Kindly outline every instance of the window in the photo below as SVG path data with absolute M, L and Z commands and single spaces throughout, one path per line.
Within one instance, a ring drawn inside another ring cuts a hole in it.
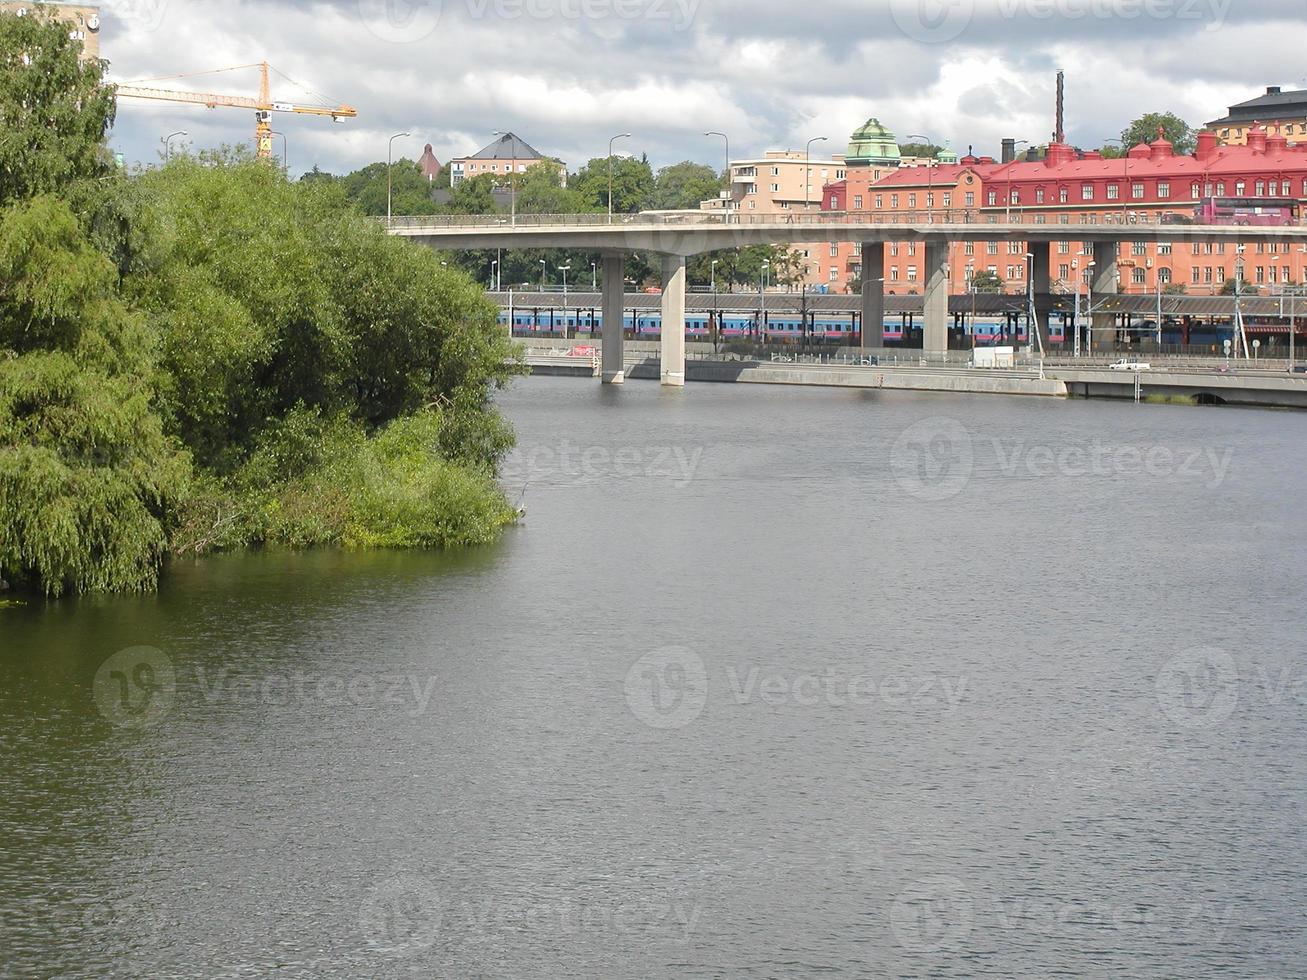
M 891 209 L 899 209 L 899 194 L 892 194 L 890 199 L 891 201 Z
M 862 256 L 862 242 L 855 242 L 853 246 L 853 256 Z
M 915 209 L 917 206 L 917 195 L 914 193 L 910 193 L 908 196 L 908 209 Z
M 863 200 L 864 200 L 862 195 L 855 195 L 854 200 L 854 209 L 859 211 L 863 209 Z
M 1169 199 L 1171 193 L 1170 182 L 1159 182 L 1157 186 L 1157 195 L 1159 199 Z
M 972 242 L 966 242 L 964 248 L 964 254 L 969 256 L 975 254 L 975 244 Z
M 1196 183 L 1191 184 L 1191 198 L 1196 201 L 1200 199 L 1200 184 L 1195 182 Z
M 1131 246 L 1132 254 L 1135 256 L 1146 256 L 1146 243 L 1142 242 L 1133 242 Z
M 1136 267 L 1132 271 L 1132 282 L 1137 285 L 1143 285 L 1146 281 L 1146 269 Z
M 1014 270 L 1014 266 L 1010 265 L 1006 267 L 1007 280 L 1011 280 L 1015 278 Z
M 1165 285 L 1170 283 L 1172 279 L 1172 274 L 1170 269 L 1163 268 L 1158 270 L 1158 280 L 1159 284 Z
M 1070 243 L 1064 241 L 1058 243 L 1058 250 L 1059 254 L 1069 254 L 1070 250 Z
M 989 206 L 997 206 L 997 192 L 994 190 L 989 190 L 987 198 L 987 202 Z
M 987 248 L 987 254 L 992 255 L 998 255 L 998 243 L 995 241 L 986 242 Z
M 897 266 L 893 266 L 890 270 L 890 279 L 895 282 L 899 281 L 899 271 Z
M 1197 256 L 1201 254 L 1201 246 L 1199 242 L 1194 242 L 1191 247 L 1193 256 Z
M 928 192 L 926 198 L 926 205 L 927 209 L 933 209 L 935 205 L 934 197 L 933 193 Z
M 828 210 L 834 211 L 837 210 L 838 204 L 838 200 L 837 196 L 833 195 L 830 198 Z
M 890 243 L 890 252 L 891 256 L 898 256 L 899 252 L 899 243 Z
M 1264 284 L 1266 281 L 1265 267 L 1260 265 L 1255 268 L 1256 283 L 1260 284 Z
M 1015 205 L 1020 204 L 1020 191 L 1016 189 L 1012 189 L 1009 194 L 1009 203 Z
M 1200 270 L 1197 266 L 1191 267 L 1191 284 L 1197 284 L 1200 282 Z
M 1132 198 L 1135 200 L 1141 200 L 1145 198 L 1145 185 L 1142 183 L 1132 183 Z
M 1090 201 L 1094 200 L 1094 184 L 1084 184 L 1082 187 L 1082 200 L 1086 201 Z
M 952 204 L 952 196 L 951 192 L 943 192 L 942 197 L 942 205 L 946 208 L 950 208 Z
M 916 242 L 908 242 L 907 253 L 910 256 L 916 256 Z
M 781 210 L 786 210 L 790 209 L 790 202 L 786 201 L 782 201 L 778 203 Z
M 1263 179 L 1256 181 L 1256 190 L 1255 192 L 1256 196 L 1265 196 L 1266 192 L 1266 183 Z
M 1238 181 L 1236 184 L 1236 196 L 1242 197 L 1246 195 L 1246 191 L 1247 185 L 1245 181 Z
M 771 183 L 769 186 L 769 190 L 773 193 L 777 193 L 780 191 L 780 187 L 779 183 Z
M 1066 264 L 1061 264 L 1059 267 L 1059 279 L 1065 282 L 1070 279 L 1070 266 Z
M 836 282 L 838 279 L 838 268 L 835 266 L 831 266 L 829 269 L 829 274 L 828 278 L 830 282 Z
M 1289 197 L 1291 194 L 1291 182 L 1287 179 L 1282 182 L 1282 189 L 1281 193 L 1283 197 Z
M 1035 190 L 1035 200 L 1036 204 L 1045 204 L 1045 188 L 1040 187 Z
M 975 205 L 975 192 L 968 191 L 965 195 L 965 203 L 967 208 L 973 208 Z
M 1226 184 L 1223 182 L 1218 182 L 1215 187 L 1215 195 L 1208 195 L 1213 196 L 1222 197 L 1226 196 Z
M 1213 267 L 1204 267 L 1204 282 L 1209 284 L 1213 283 L 1214 272 Z
M 875 197 L 875 202 L 874 207 L 878 210 L 883 209 L 883 195 L 877 194 Z
M 780 176 L 780 168 L 775 166 L 771 168 L 771 175 L 776 177 Z
M 1069 202 L 1069 190 L 1066 186 L 1059 188 L 1059 202 L 1064 204 Z
M 1119 185 L 1114 183 L 1107 184 L 1107 200 L 1119 200 Z
M 1168 256 L 1172 254 L 1172 243 L 1164 243 L 1158 242 L 1158 256 Z
M 914 265 L 907 267 L 907 278 L 909 282 L 913 282 L 917 280 L 917 267 Z
M 833 258 L 838 257 L 839 251 L 839 246 L 833 242 L 829 247 L 829 257 Z
M 1013 255 L 1019 255 L 1024 253 L 1024 244 L 1019 242 L 1008 242 L 1008 254 Z
M 836 180 L 841 180 L 846 179 L 847 175 L 846 171 L 842 169 L 836 170 Z

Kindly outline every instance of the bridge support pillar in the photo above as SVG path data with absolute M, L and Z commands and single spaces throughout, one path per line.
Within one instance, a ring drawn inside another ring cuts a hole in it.
M 685 317 L 686 295 L 686 258 L 679 255 L 664 255 L 662 262 L 661 340 L 660 348 L 661 382 L 664 386 L 683 387 L 685 383 Z
M 620 252 L 603 253 L 602 313 L 602 384 L 623 384 L 625 379 L 624 364 L 624 282 L 625 254 Z
M 1032 256 L 1031 263 L 1031 288 L 1034 294 L 1035 306 L 1034 315 L 1038 338 L 1031 337 L 1031 346 L 1036 351 L 1049 352 L 1050 323 L 1052 308 L 1051 246 L 1046 244 L 1032 243 L 1028 245 Z
M 923 353 L 945 354 L 948 349 L 949 271 L 949 248 L 947 240 L 927 239 L 924 244 L 925 291 L 923 297 L 924 312 Z
M 884 348 L 884 243 L 878 242 L 862 242 L 861 254 L 862 258 L 861 349 Z
M 1091 307 L 1102 303 L 1108 296 L 1119 292 L 1119 271 L 1118 262 L 1120 243 L 1116 241 L 1100 241 L 1094 243 L 1094 266 L 1091 279 Z M 1116 312 L 1110 311 L 1093 313 L 1090 326 L 1089 353 L 1114 351 L 1116 346 Z

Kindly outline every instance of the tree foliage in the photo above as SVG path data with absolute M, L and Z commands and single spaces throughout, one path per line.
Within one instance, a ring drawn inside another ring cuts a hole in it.
M 67 29 L 34 4 L 26 17 L 0 12 L 0 206 L 44 193 L 61 192 L 76 180 L 101 176 L 113 166 L 103 140 L 115 116 L 113 91 L 101 84 L 105 62 L 80 60 L 81 44 L 71 39 Z
M 1177 115 L 1171 112 L 1150 112 L 1136 119 L 1122 131 L 1121 138 L 1127 147 L 1143 143 L 1151 143 L 1157 140 L 1160 128 L 1168 141 L 1174 144 L 1174 149 L 1177 154 L 1192 154 L 1196 147 L 1197 131 Z
M 698 209 L 702 201 L 716 198 L 725 185 L 722 176 L 711 167 L 689 161 L 683 162 L 662 168 L 657 173 L 650 205 L 654 210 Z
M 614 213 L 633 213 L 648 209 L 653 198 L 655 183 L 653 172 L 646 158 L 638 159 L 615 155 L 611 160 L 607 157 L 591 159 L 569 182 L 569 186 L 577 191 L 585 210 L 608 211 L 610 171 L 611 164 L 612 208 Z

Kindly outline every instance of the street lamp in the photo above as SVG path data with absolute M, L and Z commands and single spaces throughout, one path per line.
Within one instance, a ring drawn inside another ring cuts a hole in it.
M 388 143 L 388 154 L 387 177 L 388 188 L 387 201 L 387 225 L 391 228 L 392 220 L 392 204 L 393 184 L 392 177 L 393 155 L 393 144 L 396 139 L 412 136 L 410 132 L 402 132 L 391 136 Z
M 498 291 L 498 287 L 497 283 L 499 268 L 499 264 L 498 260 L 491 260 L 492 273 L 490 279 L 490 284 L 492 291 Z
M 729 218 L 731 199 L 730 193 L 731 189 L 731 168 L 729 144 L 729 137 L 724 133 L 716 131 L 709 131 L 704 133 L 705 136 L 719 136 L 725 141 L 726 164 L 725 175 L 727 183 L 727 196 L 724 200 L 724 210 L 726 217 L 726 222 L 729 223 Z
M 288 156 L 288 142 L 285 134 L 277 131 L 270 131 L 269 135 L 274 136 L 281 136 L 283 143 L 283 168 L 286 169 L 289 177 Z
M 597 265 L 596 261 L 591 261 L 590 263 L 592 270 L 592 291 L 597 292 Z
M 563 304 L 562 308 L 563 320 L 562 324 L 563 334 L 563 339 L 568 339 L 568 335 L 567 274 L 571 267 L 568 265 L 558 267 L 562 274 L 563 294 Z
M 934 167 L 930 161 L 933 158 L 928 158 L 926 166 L 928 171 L 928 188 L 926 201 L 928 213 L 928 223 L 933 223 L 933 171 Z M 909 134 L 906 138 L 919 140 L 929 148 L 935 145 L 928 136 L 920 134 Z
M 715 274 L 717 265 L 719 264 L 719 260 L 712 260 L 710 268 L 710 290 L 715 296 L 717 292 Z
M 516 212 L 516 180 L 515 159 L 509 159 L 510 179 L 510 188 L 511 214 L 510 223 L 515 226 Z M 503 137 L 512 135 L 504 131 L 495 131 L 493 135 Z
M 807 142 L 805 153 L 805 212 L 810 209 L 810 152 L 812 143 L 817 142 L 825 142 L 828 138 L 823 136 L 810 139 Z
M 547 263 L 545 259 L 540 259 L 539 263 L 541 266 L 541 291 L 542 293 L 546 291 L 546 277 Z
M 761 263 L 760 270 L 759 311 L 759 316 L 757 326 L 757 336 L 760 341 L 762 337 L 763 324 L 765 317 L 765 293 L 766 279 L 770 264 L 769 260 L 765 260 Z
M 611 224 L 613 215 L 613 162 L 614 144 L 616 140 L 631 137 L 631 133 L 623 133 L 612 137 L 609 142 L 608 163 L 608 223 Z
M 179 131 L 171 134 L 160 140 L 165 143 L 165 166 L 170 160 L 170 145 L 172 140 L 178 137 L 188 137 L 189 133 L 185 131 Z

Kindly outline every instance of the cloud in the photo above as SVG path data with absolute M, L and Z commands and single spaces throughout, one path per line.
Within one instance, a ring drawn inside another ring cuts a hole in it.
M 316 165 L 339 173 L 385 157 L 388 136 L 408 129 L 415 135 L 396 150 L 413 158 L 430 141 L 441 159 L 475 151 L 503 128 L 575 166 L 604 153 L 611 134 L 632 131 L 631 149 L 659 165 L 690 158 L 718 163 L 723 149 L 705 130 L 728 132 L 735 157 L 804 144 L 812 136 L 827 136 L 827 149 L 839 151 L 855 126 L 875 115 L 899 134 L 922 133 L 941 143 L 995 154 L 1003 136 L 1043 143 L 1053 128 L 1053 74 L 1067 69 L 1069 136 L 1083 145 L 1098 145 L 1144 110 L 1175 110 L 1198 124 L 1271 85 L 1303 83 L 1297 46 L 1307 6 L 1302 0 L 1014 0 L 832 0 L 809 6 L 776 0 L 233 0 L 106 0 L 101 45 L 115 81 L 174 75 L 267 59 L 289 78 L 274 76 L 274 98 L 315 102 L 317 92 L 358 108 L 359 118 L 343 124 L 284 113 L 276 117 L 296 173 Z M 250 140 L 252 112 L 123 100 L 112 143 L 132 161 L 154 161 L 164 134 L 185 128 L 196 146 Z M 176 87 L 252 96 L 258 72 L 247 70 L 179 80 Z

